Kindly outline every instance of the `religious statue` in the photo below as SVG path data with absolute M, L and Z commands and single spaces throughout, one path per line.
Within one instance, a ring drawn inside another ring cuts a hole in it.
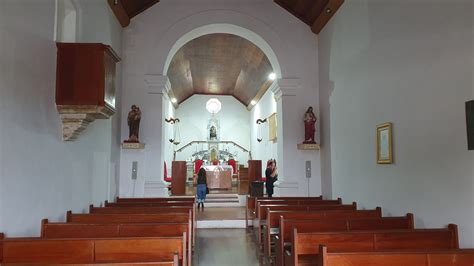
M 215 126 L 214 125 L 210 127 L 210 140 L 217 140 L 217 131 Z
M 141 112 L 139 107 L 135 105 L 132 105 L 131 110 L 128 114 L 129 137 L 130 138 L 124 142 L 131 142 L 138 143 L 139 141 L 139 129 L 141 116 Z
M 313 112 L 313 108 L 309 107 L 304 116 L 305 132 L 305 139 L 303 143 L 306 144 L 315 144 L 315 131 L 316 133 L 315 127 L 317 119 Z

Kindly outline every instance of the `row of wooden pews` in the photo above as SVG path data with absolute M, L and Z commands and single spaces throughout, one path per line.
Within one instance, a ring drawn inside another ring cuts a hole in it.
M 247 225 L 248 230 L 252 231 L 258 246 L 262 264 L 285 266 L 315 265 L 322 266 L 366 266 L 375 265 L 404 266 L 474 266 L 474 249 L 459 250 L 457 225 L 451 224 L 442 229 L 414 229 L 414 216 L 410 213 L 400 217 L 383 217 L 380 207 L 370 210 L 357 210 L 357 204 L 343 205 L 341 199 L 333 200 L 325 200 L 320 197 L 292 197 L 258 198 L 247 197 L 246 217 L 251 220 L 253 226 Z
M 0 232 L 0 265 L 50 264 L 70 264 L 139 265 L 143 264 L 152 265 L 190 266 L 195 238 L 196 223 L 195 216 L 195 197 L 181 197 L 179 198 L 117 198 L 117 202 L 113 203 L 105 202 L 104 207 L 95 207 L 91 205 L 88 214 L 76 214 L 68 210 L 65 223 L 51 223 L 45 218 L 41 224 L 41 236 L 29 238 L 6 238 Z

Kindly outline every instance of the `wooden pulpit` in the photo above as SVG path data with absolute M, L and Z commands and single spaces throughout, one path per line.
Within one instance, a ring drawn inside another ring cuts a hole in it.
M 249 185 L 248 189 L 249 193 L 251 191 L 250 186 L 254 181 L 260 181 L 262 176 L 262 161 L 260 160 L 249 160 L 248 163 L 248 179 Z
M 171 189 L 171 194 L 174 196 L 181 195 L 185 195 L 186 177 L 187 169 L 186 165 L 186 161 L 173 161 L 172 164 L 172 168 Z

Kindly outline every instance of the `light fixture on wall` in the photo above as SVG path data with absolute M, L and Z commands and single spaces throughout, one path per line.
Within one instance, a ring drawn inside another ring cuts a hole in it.
M 169 117 L 171 118 L 167 119 L 169 118 L 165 118 L 165 122 L 166 122 L 172 125 L 173 133 L 173 138 L 169 139 L 169 142 L 174 144 L 175 145 L 181 144 L 180 143 L 180 134 L 179 125 L 180 119 L 178 118 Z M 177 126 L 174 126 L 175 125 Z
M 172 99 L 171 97 L 171 102 L 173 103 L 177 103 L 177 99 L 173 97 Z
M 257 128 L 257 141 L 260 142 L 264 139 L 262 137 L 262 133 L 261 124 L 262 124 L 267 122 L 267 118 L 263 119 L 258 119 L 256 120 Z

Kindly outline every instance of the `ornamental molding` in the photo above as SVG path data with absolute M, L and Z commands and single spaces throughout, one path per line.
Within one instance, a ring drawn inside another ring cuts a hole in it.
M 275 80 L 270 87 L 270 89 L 274 94 L 277 101 L 281 99 L 284 96 L 296 96 L 301 87 L 299 78 L 293 78 L 289 79 L 283 79 Z

